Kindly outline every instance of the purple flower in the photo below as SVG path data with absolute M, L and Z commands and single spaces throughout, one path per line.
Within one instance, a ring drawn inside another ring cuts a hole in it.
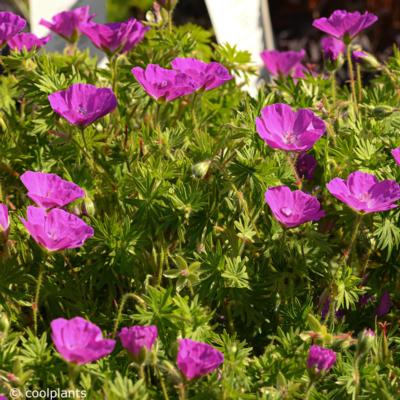
M 400 147 L 396 148 L 391 151 L 391 153 L 397 165 L 400 165 Z
M 80 35 L 81 30 L 80 29 L 81 24 L 90 21 L 96 14 L 90 15 L 89 6 L 84 6 L 72 10 L 59 13 L 52 17 L 52 22 L 41 19 L 39 23 L 62 37 L 66 40 L 73 43 L 76 42 Z
M 296 112 L 292 110 L 290 106 L 278 103 L 264 107 L 261 113 L 261 117 L 256 119 L 256 125 L 259 136 L 270 146 L 275 149 L 290 151 L 304 152 L 312 148 L 315 143 L 325 132 L 325 125 L 324 121 L 317 117 L 311 110 L 305 109 L 301 109 Z
M 362 14 L 359 12 L 349 12 L 342 10 L 335 10 L 329 18 L 319 18 L 312 23 L 314 27 L 338 39 L 351 40 L 359 33 L 370 26 L 377 21 L 377 17 L 373 13 L 366 12 Z
M 346 47 L 342 40 L 337 39 L 333 37 L 325 37 L 321 39 L 321 45 L 323 52 L 325 58 L 334 61 L 341 55 L 345 53 Z
M 198 86 L 198 88 L 204 88 L 204 90 L 211 90 L 223 84 L 227 81 L 233 79 L 232 75 L 229 72 L 222 64 L 215 62 L 206 63 L 202 61 L 192 58 L 175 58 L 171 63 L 173 69 L 181 73 L 188 75 Z
M 24 49 L 28 51 L 35 49 L 39 49 L 47 44 L 50 39 L 51 39 L 50 35 L 42 38 L 38 38 L 35 34 L 29 33 L 19 33 L 9 40 L 8 44 L 11 50 L 15 50 L 20 52 Z
M 143 88 L 148 94 L 157 100 L 160 99 L 164 99 L 170 101 L 182 96 L 190 94 L 194 92 L 198 89 L 198 84 L 192 79 L 185 74 L 179 72 L 174 70 L 165 69 L 155 64 L 148 64 L 145 70 L 137 66 L 131 70 L 132 73 Z
M 290 76 L 294 78 L 300 78 L 304 77 L 304 73 L 305 67 L 301 63 L 305 55 L 305 50 L 295 51 L 284 51 L 270 50 L 266 50 L 261 53 L 261 57 L 263 61 L 266 68 L 272 76 L 276 76 L 280 75 L 285 76 Z
M 112 90 L 108 88 L 99 88 L 90 84 L 77 83 L 72 85 L 65 90 L 58 91 L 49 95 L 48 99 L 53 110 L 73 125 L 82 126 L 86 126 L 92 123 L 98 119 L 113 111 L 117 105 L 117 100 Z
M 318 373 L 328 371 L 332 368 L 336 361 L 336 353 L 332 350 L 321 347 L 317 345 L 312 345 L 310 348 L 307 361 L 307 367 L 312 370 L 314 370 Z
M 296 164 L 296 169 L 299 176 L 304 178 L 308 180 L 312 180 L 314 175 L 315 170 L 317 166 L 317 162 L 315 158 L 310 154 L 305 153 L 301 153 L 297 159 Z
M 325 212 L 321 208 L 319 201 L 314 197 L 299 190 L 291 191 L 289 187 L 285 186 L 276 186 L 268 189 L 265 193 L 265 201 L 269 206 L 275 218 L 288 229 L 310 221 L 316 221 L 325 216 Z
M 81 24 L 81 30 L 92 42 L 96 47 L 104 51 L 108 55 L 112 55 L 116 53 L 124 53 L 129 51 L 142 41 L 146 32 L 149 30 L 149 27 L 145 27 L 142 23 L 135 19 L 131 19 L 125 22 L 121 22 L 102 24 L 96 23 L 92 21 Z
M 350 174 L 345 182 L 342 178 L 335 178 L 326 185 L 330 193 L 335 197 L 346 204 L 351 208 L 359 212 L 368 213 L 386 211 L 397 207 L 396 203 L 400 198 L 400 185 L 396 182 L 392 180 L 386 180 L 379 182 L 374 175 L 357 171 Z
M 22 222 L 35 241 L 49 251 L 58 251 L 66 249 L 81 247 L 87 239 L 93 236 L 94 232 L 93 228 L 89 226 L 82 220 L 76 216 L 61 209 L 55 208 L 51 210 L 47 213 L 43 208 L 28 206 L 27 213 L 27 220 L 21 218 Z
M 385 315 L 390 311 L 392 304 L 391 299 L 389 294 L 386 290 L 382 295 L 379 302 L 378 306 L 376 308 L 375 313 L 377 317 L 381 317 Z
M 80 317 L 75 317 L 69 320 L 62 318 L 55 319 L 51 322 L 52 340 L 57 350 L 64 359 L 69 362 L 80 365 L 90 363 L 108 355 L 112 352 L 115 346 L 115 340 L 109 339 L 103 339 L 102 332 L 98 326 Z
M 150 351 L 152 347 L 158 336 L 158 332 L 157 327 L 153 325 L 147 326 L 138 326 L 125 327 L 120 331 L 119 337 L 121 341 L 123 347 L 129 351 L 133 356 L 138 357 L 143 347 Z
M 85 196 L 85 192 L 77 185 L 75 183 L 64 180 L 55 174 L 29 171 L 27 171 L 19 177 L 28 191 L 28 197 L 34 201 L 38 205 L 43 208 L 62 207 L 77 199 Z
M 9 227 L 9 216 L 8 209 L 6 205 L 0 203 L 0 232 L 4 232 L 7 235 Z
M 177 359 L 177 364 L 180 370 L 187 379 L 190 380 L 207 374 L 218 368 L 224 362 L 224 355 L 219 351 L 212 347 L 212 346 L 202 342 L 198 342 L 190 339 L 180 339 L 179 343 Z
M 26 27 L 26 21 L 22 18 L 15 14 L 11 12 L 0 12 L 0 48 L 9 40 L 22 30 Z

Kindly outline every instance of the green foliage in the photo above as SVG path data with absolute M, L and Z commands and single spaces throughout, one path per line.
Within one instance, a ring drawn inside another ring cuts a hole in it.
M 399 51 L 364 85 L 358 113 L 350 100 L 347 84 L 337 85 L 336 103 L 332 96 L 330 82 L 320 74 L 299 80 L 281 79 L 264 85 L 254 99 L 232 81 L 214 90 L 164 103 L 153 101 L 130 74 L 131 67 L 157 63 L 166 67 L 178 55 L 223 62 L 235 76 L 246 79 L 255 69 L 248 65 L 249 55 L 232 47 L 211 44 L 211 33 L 192 25 L 171 29 L 153 28 L 143 43 L 118 61 L 116 89 L 119 109 L 85 129 L 86 153 L 80 132 L 53 112 L 46 96 L 79 81 L 109 87 L 112 83 L 112 73 L 83 51 L 72 54 L 16 53 L 0 58 L 5 71 L 0 77 L 0 200 L 11 209 L 11 229 L 8 243 L 0 248 L 0 385 L 1 391 L 71 387 L 71 371 L 52 346 L 48 328 L 52 318 L 82 316 L 101 326 L 105 332 L 136 324 L 157 324 L 159 339 L 142 376 L 119 344 L 111 356 L 81 368 L 73 386 L 87 392 L 88 399 L 177 399 L 182 379 L 176 367 L 177 339 L 186 337 L 211 343 L 226 355 L 220 371 L 186 383 L 186 396 L 191 399 L 304 399 L 310 380 L 306 367 L 307 352 L 312 341 L 333 348 L 339 356 L 334 368 L 311 386 L 308 399 L 399 399 L 399 330 L 395 311 L 378 320 L 374 312 L 382 292 L 391 291 L 394 311 L 400 299 L 398 294 L 400 230 L 398 210 L 365 216 L 353 244 L 354 213 L 330 195 L 325 188 L 329 179 L 359 170 L 372 172 L 381 179 L 400 179 L 400 172 L 389 151 L 399 145 L 400 114 L 399 110 L 400 58 Z M 309 107 L 326 121 L 330 129 L 311 151 L 319 163 L 313 182 L 303 181 L 303 189 L 319 197 L 328 215 L 318 223 L 308 223 L 287 231 L 274 219 L 264 201 L 265 188 L 282 184 L 295 188 L 297 183 L 283 153 L 267 147 L 255 132 L 255 120 L 265 105 L 283 101 L 296 108 Z M 46 261 L 39 313 L 39 336 L 34 335 L 31 315 L 37 275 L 44 256 L 19 221 L 30 202 L 18 176 L 29 169 L 55 173 L 80 185 L 87 195 L 67 208 L 83 218 L 95 229 L 95 236 L 79 249 L 52 254 Z M 371 350 L 362 358 L 357 351 L 357 333 L 368 326 L 377 330 Z M 359 299 L 365 293 L 376 297 L 362 307 Z M 328 315 L 320 318 L 326 299 L 330 299 Z M 115 321 L 123 299 L 127 300 L 120 319 Z M 114 8 L 128 2 L 111 2 Z M 340 308 L 344 317 L 334 315 Z

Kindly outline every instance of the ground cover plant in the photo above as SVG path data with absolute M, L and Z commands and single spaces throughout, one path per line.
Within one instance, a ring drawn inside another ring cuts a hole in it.
M 12 13 L 0 13 L 0 46 L 9 46 L 10 53 L 1 57 L 0 94 L 0 235 L 0 393 L 7 398 L 36 398 L 151 399 L 395 399 L 400 398 L 398 310 L 400 162 L 400 107 L 400 53 L 396 47 L 386 64 L 357 46 L 357 37 L 377 20 L 373 14 L 338 12 L 314 22 L 314 26 L 328 35 L 320 44 L 326 60 L 320 71 L 304 65 L 305 52 L 264 51 L 262 58 L 273 79 L 260 87 L 256 99 L 242 90 L 248 76 L 258 72 L 249 65 L 249 55 L 228 45 L 212 45 L 210 33 L 194 25 L 173 27 L 174 0 L 157 3 L 144 21 L 131 20 L 118 24 L 99 24 L 86 6 L 41 22 L 67 41 L 64 54 L 47 53 L 41 48 L 49 39 L 21 32 L 26 22 Z M 106 67 L 75 47 L 80 35 L 86 35 L 109 59 Z M 347 70 L 347 80 L 337 80 Z

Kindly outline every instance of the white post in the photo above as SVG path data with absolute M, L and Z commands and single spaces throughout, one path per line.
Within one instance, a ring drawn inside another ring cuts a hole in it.
M 251 54 L 252 63 L 261 68 L 263 63 L 259 55 L 265 48 L 274 49 L 274 42 L 268 4 L 268 0 L 206 0 L 206 3 L 218 42 L 222 44 L 227 43 L 237 46 L 238 50 L 248 50 Z M 252 95 L 256 92 L 256 86 L 257 78 L 255 78 L 248 89 Z

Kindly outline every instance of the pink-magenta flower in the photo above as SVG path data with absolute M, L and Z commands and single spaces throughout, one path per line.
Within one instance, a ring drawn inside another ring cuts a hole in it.
M 327 188 L 332 195 L 349 206 L 351 208 L 362 213 L 368 213 L 386 211 L 397 207 L 396 203 L 400 198 L 400 185 L 396 182 L 392 180 L 386 180 L 379 182 L 374 175 L 357 171 L 350 174 L 346 181 L 340 178 L 335 178 L 327 184 Z
M 325 58 L 329 60 L 334 61 L 341 55 L 345 54 L 346 47 L 343 41 L 335 38 L 333 37 L 329 37 L 329 36 L 321 39 L 321 45 L 323 53 Z
M 51 38 L 49 35 L 42 38 L 38 38 L 35 34 L 31 33 L 19 33 L 12 38 L 8 42 L 10 49 L 20 52 L 24 49 L 27 51 L 34 49 L 38 49 L 37 50 L 41 48 L 47 44 Z
M 313 26 L 318 29 L 338 39 L 348 41 L 352 39 L 363 30 L 367 28 L 377 21 L 378 18 L 372 13 L 366 12 L 363 15 L 359 12 L 349 12 L 342 10 L 335 10 L 329 18 L 319 18 L 313 22 Z
M 178 347 L 177 364 L 180 370 L 187 379 L 190 380 L 207 374 L 214 371 L 216 369 L 224 362 L 224 355 L 209 344 L 188 339 L 180 339 Z
M 289 187 L 285 186 L 276 186 L 268 189 L 265 193 L 265 201 L 269 206 L 275 218 L 283 225 L 287 228 L 292 228 L 310 221 L 317 221 L 325 216 L 325 212 L 321 209 L 321 205 L 318 200 L 318 199 L 310 195 L 299 190 L 291 191 Z
M 117 53 L 124 53 L 129 51 L 132 49 L 143 40 L 145 33 L 150 29 L 135 19 L 131 19 L 125 22 L 121 22 L 102 24 L 96 23 L 92 21 L 81 24 L 81 30 L 92 42 L 95 46 L 103 51 L 110 56 Z
M 112 112 L 117 107 L 117 100 L 113 92 L 110 88 L 99 88 L 90 84 L 77 83 L 72 85 L 65 90 L 58 91 L 49 95 L 48 99 L 53 110 L 73 125 L 82 126 L 86 126 L 92 123 L 98 119 Z
M 400 165 L 400 147 L 396 148 L 391 151 L 391 153 L 397 165 Z
M 18 33 L 24 29 L 26 25 L 26 21 L 22 18 L 15 14 L 11 12 L 0 12 L 0 48 L 8 41 Z
M 198 88 L 204 88 L 204 90 L 211 90 L 220 86 L 234 77 L 229 72 L 222 64 L 215 62 L 206 63 L 202 61 L 192 58 L 175 58 L 171 63 L 173 69 L 189 76 L 197 84 Z
M 390 299 L 390 295 L 386 290 L 382 295 L 379 302 L 378 306 L 376 308 L 375 312 L 376 316 L 381 317 L 385 315 L 390 311 L 392 304 L 391 297 Z
M 317 117 L 311 110 L 305 109 L 301 109 L 296 112 L 292 110 L 290 106 L 278 103 L 264 107 L 261 113 L 261 117 L 256 119 L 256 125 L 258 134 L 267 144 L 273 148 L 288 151 L 304 152 L 312 148 L 315 143 L 325 132 L 326 127 L 324 121 Z
M 65 249 L 69 249 L 81 247 L 87 239 L 93 236 L 94 232 L 93 228 L 88 225 L 82 220 L 76 216 L 61 209 L 56 208 L 52 209 L 48 212 L 44 209 L 31 206 L 28 206 L 27 213 L 27 220 L 21 218 L 22 223 L 36 242 L 49 251 L 60 251 Z
M 55 174 L 29 171 L 27 171 L 19 177 L 28 191 L 28 197 L 34 201 L 38 205 L 43 208 L 62 207 L 77 199 L 85 196 L 85 193 L 79 186 L 72 182 L 64 180 Z
M 103 338 L 101 330 L 98 326 L 80 317 L 75 317 L 69 320 L 62 318 L 57 318 L 51 322 L 52 340 L 57 350 L 64 359 L 71 363 L 80 365 L 90 363 L 106 356 L 112 352 L 115 346 L 115 340 Z
M 297 159 L 296 162 L 296 169 L 299 176 L 308 180 L 312 180 L 313 179 L 315 170 L 317 166 L 317 162 L 315 158 L 310 154 L 306 153 L 301 153 Z
M 152 347 L 158 336 L 158 332 L 157 327 L 153 325 L 147 326 L 138 326 L 125 327 L 120 331 L 119 337 L 121 341 L 123 347 L 135 357 L 139 356 L 142 348 L 145 348 L 150 351 Z
M 194 93 L 198 88 L 198 84 L 187 75 L 174 70 L 165 69 L 155 64 L 148 64 L 145 70 L 140 67 L 136 67 L 131 70 L 132 73 L 136 79 L 147 93 L 155 99 L 163 99 L 169 101 L 171 101 L 179 97 Z
M 95 14 L 91 15 L 90 14 L 89 6 L 85 6 L 74 9 L 70 11 L 65 11 L 60 13 L 53 16 L 51 22 L 41 19 L 39 23 L 65 39 L 70 42 L 76 42 L 79 37 L 81 32 L 80 28 L 81 24 L 85 23 L 89 21 L 96 16 Z
M 307 367 L 312 370 L 318 373 L 323 372 L 327 372 L 332 368 L 336 361 L 336 353 L 329 349 L 321 347 L 317 345 L 312 345 L 310 348 L 307 361 Z
M 305 50 L 295 51 L 284 51 L 270 50 L 266 50 L 261 53 L 261 57 L 268 72 L 273 76 L 278 76 L 280 75 L 285 77 L 290 76 L 294 78 L 300 78 L 304 77 L 304 72 L 306 69 L 301 63 L 305 55 Z
M 8 207 L 4 204 L 0 203 L 0 232 L 2 232 L 6 235 L 7 235 L 9 228 L 9 216 Z

